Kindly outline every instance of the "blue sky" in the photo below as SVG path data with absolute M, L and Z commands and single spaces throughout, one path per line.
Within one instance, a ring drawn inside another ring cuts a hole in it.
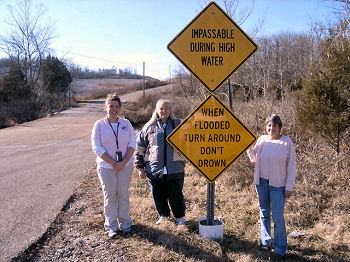
M 121 68 L 131 67 L 134 72 L 135 68 L 138 73 L 142 75 L 142 63 L 146 63 L 146 74 L 161 79 L 169 77 L 169 72 L 178 69 L 179 63 L 170 53 L 165 46 L 204 8 L 209 1 L 197 0 L 31 0 L 35 4 L 42 3 L 46 10 L 45 17 L 50 18 L 54 25 L 57 37 L 52 41 L 52 46 L 56 51 L 55 55 L 60 58 L 64 57 L 81 66 L 86 66 L 91 69 L 116 67 Z M 332 12 L 335 3 L 327 0 L 255 0 L 254 8 L 252 13 L 245 23 L 241 24 L 241 28 L 251 35 L 253 29 L 260 19 L 264 21 L 263 27 L 257 36 L 274 34 L 280 32 L 307 32 L 314 21 L 326 21 L 334 16 Z M 14 5 L 17 1 L 11 0 L 0 0 L 0 36 L 10 31 L 6 23 L 9 4 Z M 252 0 L 241 0 L 240 8 L 242 9 L 251 4 Z M 221 1 L 216 1 L 223 9 L 225 9 Z M 238 18 L 232 17 L 237 22 Z

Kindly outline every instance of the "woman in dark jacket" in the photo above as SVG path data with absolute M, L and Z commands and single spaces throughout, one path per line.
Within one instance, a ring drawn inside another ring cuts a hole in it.
M 159 224 L 168 219 L 170 215 L 170 207 L 178 225 L 184 225 L 185 207 L 184 197 L 182 192 L 184 181 L 184 172 L 185 162 L 181 155 L 176 152 L 172 146 L 167 143 L 166 138 L 175 128 L 181 121 L 180 119 L 175 119 L 171 117 L 171 108 L 169 100 L 162 99 L 157 102 L 155 110 L 151 118 L 142 129 L 137 139 L 136 148 L 136 168 L 138 168 L 140 177 L 147 178 L 151 189 L 154 202 L 159 218 L 156 224 Z

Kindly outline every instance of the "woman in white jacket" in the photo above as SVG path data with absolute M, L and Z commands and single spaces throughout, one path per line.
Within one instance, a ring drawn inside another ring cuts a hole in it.
M 255 163 L 254 181 L 258 197 L 259 203 L 261 227 L 261 244 L 266 247 L 271 248 L 271 226 L 270 211 L 272 211 L 272 216 L 274 223 L 274 234 L 273 245 L 275 256 L 285 256 L 287 248 L 287 236 L 284 215 L 285 200 L 291 196 L 296 176 L 296 155 L 294 145 L 290 137 L 281 134 L 282 122 L 278 115 L 273 114 L 266 119 L 266 129 L 267 135 L 263 135 L 259 137 L 257 143 L 247 151 L 250 160 Z
M 118 117 L 121 110 L 121 102 L 116 93 L 108 94 L 105 104 L 105 109 L 107 113 L 106 117 L 95 122 L 92 131 L 91 140 L 93 152 L 96 154 L 97 172 L 101 183 L 104 196 L 104 207 L 105 221 L 104 226 L 110 238 L 115 237 L 119 228 L 125 234 L 131 231 L 132 220 L 129 214 L 130 205 L 129 196 L 129 189 L 133 167 L 133 155 L 135 148 L 135 132 L 129 120 Z

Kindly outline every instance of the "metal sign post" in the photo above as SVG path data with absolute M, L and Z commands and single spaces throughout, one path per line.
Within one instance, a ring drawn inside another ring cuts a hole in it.
M 214 206 L 215 186 L 215 182 L 213 183 L 209 183 L 208 181 L 207 186 L 207 225 L 214 225 Z

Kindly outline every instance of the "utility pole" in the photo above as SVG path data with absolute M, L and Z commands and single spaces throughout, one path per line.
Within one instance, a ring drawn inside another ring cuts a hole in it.
M 169 63 L 169 81 L 171 84 L 171 65 Z
M 143 95 L 145 98 L 145 62 L 143 62 Z

